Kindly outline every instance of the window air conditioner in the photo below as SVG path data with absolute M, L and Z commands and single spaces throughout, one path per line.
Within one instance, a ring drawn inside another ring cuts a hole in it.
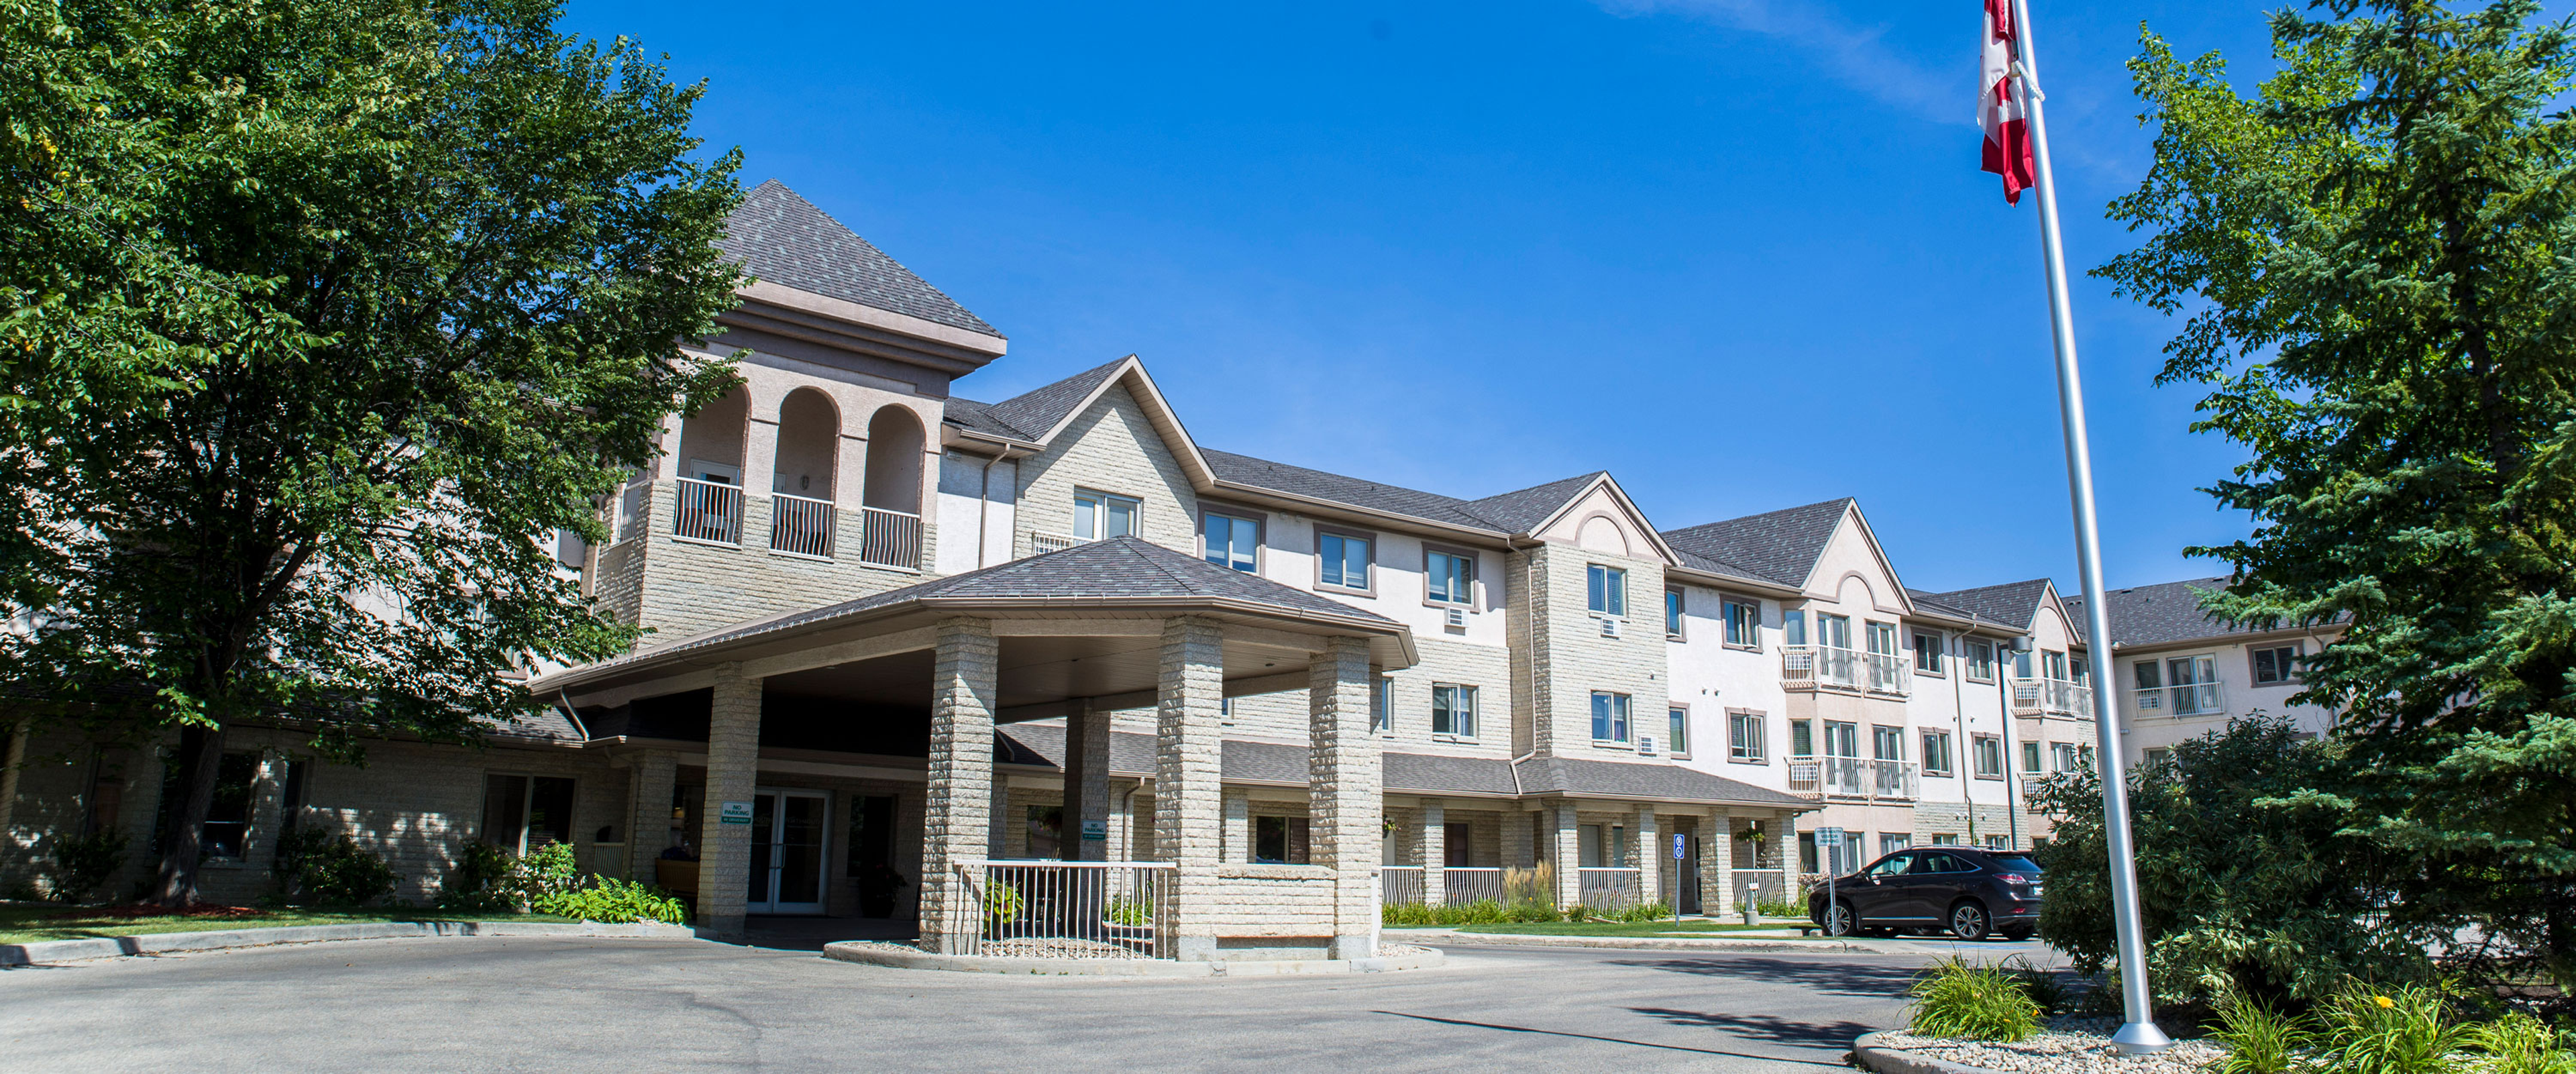
M 1459 607 L 1449 607 L 1444 610 L 1444 625 L 1449 628 L 1464 629 L 1467 625 L 1467 614 L 1466 609 Z
M 1614 618 L 1603 618 L 1599 620 L 1600 628 L 1600 636 L 1607 638 L 1621 638 L 1621 620 Z
M 1647 735 L 1641 735 L 1635 739 L 1635 750 L 1638 755 L 1645 756 L 1656 755 L 1656 743 L 1654 737 Z

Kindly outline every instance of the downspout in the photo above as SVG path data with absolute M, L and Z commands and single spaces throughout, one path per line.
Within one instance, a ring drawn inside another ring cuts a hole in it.
M 1965 661 L 1969 644 L 1967 633 L 1962 633 L 1956 638 L 1958 651 L 1952 656 L 1956 668 L 1952 679 L 1956 743 L 1973 744 L 1964 722 L 1964 690 L 1967 682 Z M 1973 841 L 1975 820 L 1973 794 L 1974 779 L 1972 775 L 1961 779 L 1962 793 L 1971 844 Z M 1951 758 L 1954 773 L 1956 757 Z
M 2017 851 L 2026 849 L 2020 825 L 2022 806 L 2015 801 L 2019 796 L 2018 784 L 2013 771 L 2014 741 L 2012 735 L 2014 726 L 2010 703 L 2011 691 L 2000 659 L 1997 671 L 1999 714 L 2002 722 L 2003 772 L 2006 790 L 2008 828 L 2012 849 Z

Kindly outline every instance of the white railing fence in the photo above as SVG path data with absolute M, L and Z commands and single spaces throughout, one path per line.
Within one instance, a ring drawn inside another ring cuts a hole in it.
M 1866 653 L 1861 655 L 1867 671 L 1867 689 L 1872 692 L 1902 695 L 1910 694 L 1912 684 L 1911 657 L 1906 655 L 1878 653 Z
M 2045 712 L 2089 717 L 2094 713 L 2091 687 L 2066 680 L 2017 678 L 2012 681 L 2013 709 L 2018 713 Z
M 1448 867 L 1443 870 L 1444 901 L 1450 905 L 1462 905 L 1479 901 L 1503 902 L 1505 898 L 1503 871 L 1500 867 Z
M 970 954 L 1015 957 L 1169 958 L 1169 930 L 1165 926 L 1172 864 L 1159 862 L 1070 862 L 986 860 L 960 863 L 957 867 L 967 892 L 949 924 L 953 934 L 969 938 L 965 950 Z
M 833 553 L 833 524 L 835 512 L 833 501 L 783 494 L 774 494 L 770 542 L 771 549 L 797 555 L 829 559 Z
M 1785 871 L 1774 869 L 1735 868 L 1730 872 L 1737 906 L 1755 905 L 1760 900 L 1797 902 L 1797 893 L 1788 890 Z
M 1822 766 L 1818 759 L 1812 756 L 1794 756 L 1788 759 L 1788 771 L 1789 789 L 1793 792 L 1806 793 L 1823 791 Z
M 1891 760 L 1872 760 L 1871 767 L 1873 797 L 1912 799 L 1918 796 L 1919 766 L 1915 763 Z
M 1642 887 L 1638 870 L 1634 868 L 1601 868 L 1587 867 L 1578 869 L 1580 900 L 1585 905 L 1599 911 L 1614 911 L 1636 905 L 1640 900 Z
M 1919 796 L 1920 765 L 1911 762 L 1828 755 L 1824 756 L 1800 755 L 1789 759 L 1789 788 L 1792 792 L 1878 799 L 1911 799 Z
M 916 571 L 921 569 L 922 522 L 920 515 L 874 507 L 863 507 L 860 560 L 864 564 Z
M 1782 678 L 1785 683 L 1836 688 L 1859 689 L 1862 681 L 1862 653 L 1856 650 L 1829 646 L 1783 646 L 1782 651 Z
M 1381 902 L 1385 905 L 1412 905 L 1424 902 L 1423 870 L 1419 867 L 1385 866 L 1380 868 Z
M 733 544 L 739 543 L 742 508 L 742 490 L 738 486 L 717 482 L 682 478 L 676 480 L 676 508 L 673 534 L 678 537 L 694 540 Z
M 2141 714 L 2183 716 L 2218 715 L 2226 712 L 2221 684 L 2215 682 L 2135 690 L 2133 694 L 2135 708 Z
M 1087 539 L 1065 534 L 1044 531 L 1030 530 L 1029 535 L 1031 542 L 1031 555 L 1040 555 L 1060 551 L 1081 543 L 1085 543 Z

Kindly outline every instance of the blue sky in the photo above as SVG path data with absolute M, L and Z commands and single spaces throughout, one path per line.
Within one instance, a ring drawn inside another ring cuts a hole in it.
M 574 3 L 569 30 L 638 38 L 684 79 L 710 82 L 697 124 L 710 145 L 744 148 L 746 185 L 778 177 L 1011 336 L 1012 354 L 957 386 L 968 398 L 997 399 L 1130 352 L 1140 354 L 1203 445 L 1471 498 L 1607 468 L 1666 529 L 1853 494 L 1911 585 L 1935 591 L 2075 571 L 2033 202 L 2009 210 L 1979 161 L 1974 115 L 1976 2 L 1560 2 L 1556 3 L 1095 5 Z M 2080 277 L 2074 290 L 2113 587 L 2217 573 L 2181 548 L 2237 537 L 2246 524 L 2199 492 L 2241 458 L 2229 443 L 2187 430 L 2198 391 L 2150 386 L 2172 324 Z M 2092 268 L 2135 242 L 2101 207 L 2136 184 L 2151 160 L 2124 69 L 2143 19 L 2188 53 L 2220 48 L 2246 72 L 2266 68 L 2260 5 L 2236 3 L 2039 4 L 2034 12 L 2073 269 Z

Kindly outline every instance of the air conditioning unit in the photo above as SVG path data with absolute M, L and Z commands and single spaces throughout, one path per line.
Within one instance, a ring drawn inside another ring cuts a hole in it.
M 1621 638 L 1622 621 L 1615 618 L 1603 618 L 1599 620 L 1600 630 L 1600 636 L 1607 638 Z
M 1466 627 L 1468 623 L 1466 609 L 1459 607 L 1449 607 L 1444 610 L 1444 626 L 1449 628 L 1462 629 Z
M 1635 752 L 1642 756 L 1651 756 L 1656 754 L 1656 741 L 1651 735 L 1639 735 L 1635 741 Z

